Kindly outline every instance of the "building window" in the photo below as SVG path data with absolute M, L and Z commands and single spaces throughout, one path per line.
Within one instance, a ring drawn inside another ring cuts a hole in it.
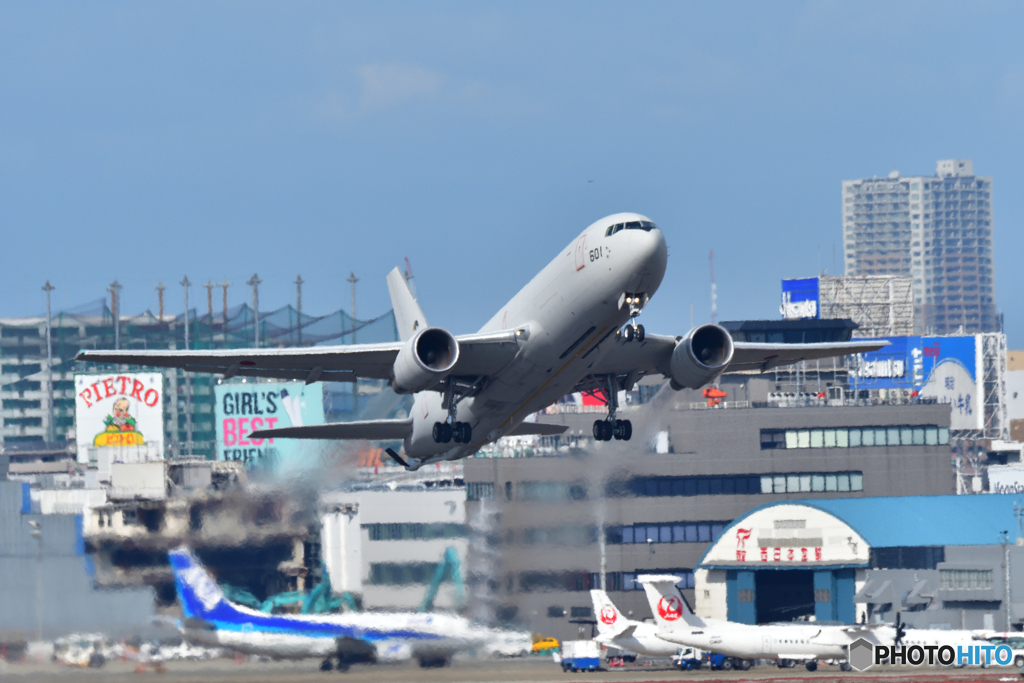
M 737 589 L 737 598 L 738 602 L 743 603 L 750 603 L 754 602 L 754 593 L 753 589 Z
M 672 477 L 637 477 L 624 482 L 614 482 L 607 487 L 607 495 L 614 497 L 634 496 L 641 497 L 699 496 L 704 495 L 748 495 L 768 493 L 854 492 L 863 490 L 863 472 L 850 472 L 799 473 L 779 474 Z
M 475 501 L 484 500 L 489 500 L 494 498 L 494 484 L 489 482 L 474 482 L 466 484 L 467 496 L 467 500 Z
M 831 593 L 830 589 L 814 589 L 814 596 L 815 602 L 820 603 L 831 603 Z
M 579 607 L 570 607 L 570 616 L 573 618 L 588 618 L 592 617 L 592 611 L 591 607 L 585 606 Z
M 450 523 L 377 523 L 361 525 L 367 530 L 370 541 L 413 540 L 423 540 L 464 538 L 467 534 L 466 525 Z
M 694 572 L 688 568 L 673 568 L 669 569 L 647 569 L 630 572 L 606 572 L 606 591 L 626 591 L 643 590 L 643 586 L 636 580 L 638 576 L 649 574 L 666 574 L 679 576 L 681 580 L 676 585 L 681 589 L 694 589 Z M 594 573 L 591 577 L 595 587 L 599 585 L 599 574 Z
M 437 563 L 427 562 L 393 563 L 384 562 L 382 563 L 371 563 L 368 583 L 375 585 L 396 585 L 427 584 L 432 578 L 437 569 Z
M 940 574 L 940 590 L 990 590 L 993 586 L 993 570 L 985 569 L 941 569 Z
M 865 427 L 827 429 L 762 429 L 760 433 L 761 450 L 784 449 L 870 447 L 885 446 L 924 446 L 945 445 L 949 443 L 949 428 L 930 425 L 917 426 Z
M 584 500 L 587 496 L 586 488 L 582 484 L 573 482 L 519 482 L 517 489 L 517 501 L 550 502 L 568 500 Z
M 547 610 L 547 616 L 550 618 L 561 618 L 565 616 L 565 609 L 560 606 L 549 606 Z
M 606 527 L 606 541 L 611 544 L 646 544 L 649 538 L 651 543 L 681 543 L 696 542 L 705 543 L 717 541 L 723 530 L 730 522 L 726 521 L 701 521 L 699 522 L 678 522 L 654 524 L 638 524 Z
M 940 562 L 944 562 L 944 547 L 899 547 L 871 548 L 869 561 L 872 569 L 900 569 L 923 570 L 934 570 Z

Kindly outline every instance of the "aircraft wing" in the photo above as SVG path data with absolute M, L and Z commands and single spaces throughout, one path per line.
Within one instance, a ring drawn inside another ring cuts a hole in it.
M 350 440 L 377 440 L 402 439 L 412 431 L 412 418 L 404 419 L 356 421 L 339 423 L 331 423 L 260 430 L 254 431 L 249 438 L 261 439 L 268 438 L 317 439 Z
M 523 422 L 507 433 L 508 436 L 525 436 L 529 435 L 546 436 L 560 435 L 568 429 L 568 425 L 561 425 L 545 423 Z
M 342 381 L 353 382 L 360 378 L 390 379 L 395 360 L 404 342 L 292 348 L 229 349 L 175 351 L 161 350 L 83 350 L 78 353 L 76 360 L 104 363 L 176 368 L 194 372 L 223 374 L 225 378 L 237 376 L 301 380 L 311 383 L 317 381 Z M 473 380 L 494 375 L 514 358 L 519 348 L 519 336 L 514 329 L 498 333 L 456 336 L 459 343 L 459 359 L 451 375 Z
M 776 344 L 744 342 L 734 342 L 734 353 L 731 361 L 725 370 L 725 374 L 746 373 L 763 373 L 780 366 L 804 361 L 869 352 L 882 348 L 889 343 L 882 341 L 864 341 Z M 634 381 L 643 375 L 659 374 L 668 377 L 671 357 L 679 338 L 670 336 L 648 334 L 643 342 L 627 342 L 620 338 L 611 337 L 605 342 L 612 345 L 591 371 L 593 375 L 634 376 Z

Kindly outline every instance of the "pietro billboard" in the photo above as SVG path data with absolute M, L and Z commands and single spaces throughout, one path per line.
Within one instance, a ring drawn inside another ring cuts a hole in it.
M 256 430 L 323 423 L 324 419 L 322 383 L 306 385 L 301 382 L 284 383 L 253 383 L 221 384 L 215 386 L 217 459 L 241 462 L 250 467 L 260 466 L 288 470 L 308 465 L 314 458 L 315 442 L 290 439 L 249 439 L 249 434 Z
M 851 373 L 850 383 L 852 389 L 908 389 L 922 396 L 935 398 L 951 405 L 951 430 L 980 430 L 984 425 L 981 343 L 977 336 L 931 337 L 910 336 L 883 338 L 891 344 L 879 350 L 858 355 L 856 364 Z
M 75 375 L 76 405 L 75 417 L 76 427 L 77 459 L 82 464 L 97 460 L 97 449 L 117 449 L 105 452 L 114 456 L 111 461 L 129 462 L 164 457 L 163 375 L 159 373 L 109 373 L 90 375 Z

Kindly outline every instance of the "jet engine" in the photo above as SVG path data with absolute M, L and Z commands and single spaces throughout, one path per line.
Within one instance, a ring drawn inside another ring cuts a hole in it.
M 696 389 L 712 381 L 722 373 L 731 360 L 734 350 L 732 338 L 724 328 L 713 324 L 707 324 L 695 328 L 679 341 L 673 351 L 670 362 L 670 377 L 672 389 L 688 388 Z
M 406 394 L 426 390 L 445 378 L 455 366 L 459 355 L 459 344 L 451 333 L 441 328 L 425 328 L 409 339 L 401 349 L 396 357 L 392 371 L 393 376 L 392 389 L 399 394 Z

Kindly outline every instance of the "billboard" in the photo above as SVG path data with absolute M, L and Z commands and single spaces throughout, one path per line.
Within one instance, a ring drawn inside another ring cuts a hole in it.
M 882 338 L 891 344 L 877 351 L 858 354 L 850 376 L 850 389 L 861 390 L 902 389 L 926 397 L 935 397 L 939 402 L 951 404 L 951 430 L 981 430 L 984 425 L 981 343 L 975 336 L 945 337 L 909 336 Z
M 820 317 L 819 279 L 815 278 L 787 279 L 782 281 L 782 303 L 780 309 L 783 318 L 787 320 L 800 319 L 816 319 Z
M 163 375 L 159 373 L 107 373 L 90 375 L 82 374 L 75 375 L 76 407 L 75 413 L 77 456 L 80 463 L 98 462 L 99 449 L 108 449 L 101 452 L 112 457 L 103 460 L 125 462 L 150 460 L 164 457 Z
M 216 459 L 241 462 L 250 467 L 268 467 L 281 470 L 299 469 L 315 460 L 313 449 L 320 450 L 314 442 L 291 439 L 248 439 L 249 434 L 256 430 L 318 424 L 324 422 L 323 385 L 319 383 L 307 385 L 301 382 L 271 383 L 252 383 L 220 384 L 215 386 Z

